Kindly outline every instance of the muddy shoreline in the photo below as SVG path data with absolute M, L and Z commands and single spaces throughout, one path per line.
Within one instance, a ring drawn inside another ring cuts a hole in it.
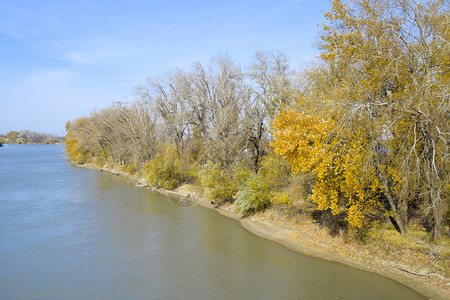
M 295 228 L 273 224 L 270 220 L 261 216 L 255 216 L 243 218 L 243 216 L 235 212 L 233 205 L 229 205 L 217 206 L 206 201 L 201 197 L 200 193 L 196 192 L 194 186 L 186 185 L 179 187 L 174 191 L 170 191 L 155 189 L 148 185 L 144 179 L 131 175 L 125 173 L 119 170 L 107 168 L 103 168 L 92 165 L 82 165 L 76 167 L 86 168 L 106 172 L 123 177 L 127 178 L 135 182 L 136 186 L 147 188 L 160 193 L 188 200 L 195 204 L 215 211 L 227 217 L 232 218 L 240 222 L 241 226 L 250 232 L 263 238 L 268 239 L 283 245 L 289 249 L 298 253 L 323 259 L 334 262 L 343 264 L 366 271 L 372 272 L 396 281 L 420 293 L 429 299 L 450 299 L 450 283 L 446 277 L 446 286 L 438 288 L 436 285 L 430 284 L 429 275 L 411 273 L 406 269 L 382 260 L 378 260 L 368 259 L 362 255 L 355 254 L 351 255 L 343 255 L 334 251 L 326 251 L 326 247 L 318 247 L 307 240 L 306 228 Z M 310 227 L 319 225 L 307 225 Z M 315 230 L 315 228 L 311 228 L 307 230 Z

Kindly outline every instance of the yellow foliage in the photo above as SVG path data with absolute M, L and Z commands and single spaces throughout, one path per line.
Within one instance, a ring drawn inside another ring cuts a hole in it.
M 83 126 L 86 120 L 83 118 L 79 118 L 72 123 L 68 122 L 66 125 L 66 129 L 67 133 L 65 137 L 66 152 L 74 163 L 80 165 L 86 163 L 88 155 L 88 150 L 81 144 L 74 131 L 75 126 Z
M 375 173 L 375 166 L 370 164 L 370 149 L 366 132 L 362 129 L 355 131 L 340 129 L 339 135 L 335 134 L 334 122 L 329 119 L 324 119 L 291 110 L 283 110 L 276 118 L 273 123 L 274 133 L 274 140 L 272 144 L 275 152 L 279 154 L 289 162 L 294 172 L 311 172 L 315 174 L 315 185 L 310 199 L 317 204 L 319 210 L 330 209 L 333 214 L 346 213 L 349 224 L 354 227 L 362 228 L 364 221 L 364 215 L 368 210 L 381 208 L 381 188 Z M 389 168 L 385 168 L 394 180 L 399 180 L 399 175 Z
M 289 162 L 294 173 L 301 171 L 306 172 L 324 158 L 323 151 L 326 151 L 326 144 L 333 127 L 333 122 L 330 120 L 324 120 L 317 117 L 299 113 L 291 109 L 281 111 L 275 119 L 272 125 L 274 129 L 274 140 L 271 144 L 274 148 L 276 153 Z
M 285 192 L 276 192 L 272 197 L 272 203 L 275 204 L 290 206 L 292 202 L 292 198 Z
M 224 201 L 228 201 L 232 202 L 234 196 L 238 190 L 238 185 L 231 174 L 220 167 L 218 164 L 208 163 L 202 167 L 200 171 L 198 176 L 200 180 L 200 184 L 204 191 L 205 197 L 208 201 L 213 201 L 217 203 Z M 242 178 L 247 178 L 243 169 L 239 169 L 239 173 Z
M 172 190 L 179 186 L 179 185 L 185 181 L 186 177 L 181 171 L 181 164 L 180 157 L 177 153 L 174 147 L 168 146 L 165 150 L 164 156 L 158 154 L 151 160 L 146 164 L 145 168 L 146 178 L 149 184 L 156 187 L 161 188 Z

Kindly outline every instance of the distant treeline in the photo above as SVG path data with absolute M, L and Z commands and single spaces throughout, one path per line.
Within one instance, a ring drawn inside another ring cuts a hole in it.
M 24 130 L 22 131 L 11 131 L 4 135 L 0 135 L 0 143 L 19 144 L 50 144 L 61 143 L 65 141 L 64 137 L 59 136 L 36 132 L 28 130 Z
M 118 103 L 89 115 L 67 123 L 67 151 L 75 164 L 92 163 L 122 168 L 125 172 L 141 174 L 153 186 L 172 189 L 186 182 L 196 184 L 208 199 L 216 204 L 226 201 L 233 202 L 237 209 L 247 215 L 272 207 L 287 215 L 298 216 L 307 215 L 328 226 L 335 232 L 357 232 L 361 235 L 375 224 L 391 224 L 404 236 L 410 228 L 420 226 L 430 232 L 433 239 L 441 237 L 448 231 L 450 182 L 449 167 L 449 123 L 450 37 L 448 13 L 442 1 L 419 2 L 377 0 L 368 2 L 355 0 L 347 5 L 334 0 L 332 10 L 326 14 L 327 22 L 323 25 L 318 46 L 322 55 L 305 70 L 293 70 L 284 54 L 276 52 L 256 54 L 252 63 L 245 70 L 225 56 L 212 59 L 208 64 L 194 63 L 190 71 L 177 69 L 157 78 L 151 78 L 136 90 L 137 98 L 132 104 Z

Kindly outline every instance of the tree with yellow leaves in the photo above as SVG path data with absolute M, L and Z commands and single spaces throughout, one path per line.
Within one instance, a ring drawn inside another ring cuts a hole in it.
M 344 3 L 339 0 L 334 0 L 331 11 L 326 14 L 327 21 L 323 25 L 318 45 L 321 50 L 321 65 L 309 74 L 310 82 L 313 87 L 297 106 L 303 109 L 309 109 L 308 114 L 316 116 L 312 126 L 306 121 L 313 117 L 306 115 L 296 115 L 291 111 L 281 112 L 275 124 L 275 143 L 280 154 L 293 163 L 294 170 L 304 169 L 316 172 L 316 185 L 313 198 L 320 208 L 331 208 L 335 214 L 341 209 L 348 210 L 350 220 L 364 211 L 369 197 L 374 197 L 372 206 L 381 201 L 387 206 L 387 211 L 402 234 L 406 234 L 407 216 L 411 201 L 427 208 L 421 213 L 432 222 L 432 238 L 442 236 L 444 229 L 444 217 L 448 213 L 449 175 L 448 153 L 449 135 L 448 121 L 450 52 L 450 45 L 448 1 L 436 0 L 426 2 L 402 0 L 354 0 Z M 319 107 L 321 111 L 309 108 Z M 313 101 L 316 105 L 307 104 Z
M 355 131 L 342 129 L 337 133 L 337 125 L 335 121 L 295 111 L 291 109 L 282 111 L 273 122 L 274 138 L 272 145 L 275 151 L 291 164 L 293 172 L 312 172 L 315 176 L 315 184 L 311 198 L 318 206 L 319 211 L 330 209 L 334 215 L 343 213 L 351 227 L 361 228 L 365 223 L 365 214 L 372 210 L 378 210 L 382 208 L 382 189 L 375 175 L 375 168 L 370 162 L 370 148 L 366 146 L 369 141 L 366 132 L 362 129 Z

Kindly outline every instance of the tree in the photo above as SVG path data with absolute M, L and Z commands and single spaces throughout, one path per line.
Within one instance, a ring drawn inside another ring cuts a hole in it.
M 15 143 L 17 138 L 19 137 L 20 132 L 16 131 L 11 131 L 7 133 L 7 138 L 9 143 Z
M 362 228 L 365 223 L 365 216 L 368 212 L 381 209 L 381 186 L 375 175 L 375 166 L 370 163 L 371 149 L 367 146 L 370 141 L 363 125 L 356 131 L 342 129 L 338 135 L 336 122 L 332 120 L 302 113 L 292 110 L 282 110 L 273 122 L 274 138 L 272 145 L 275 151 L 290 163 L 293 172 L 309 172 L 315 175 L 315 184 L 311 198 L 313 202 L 317 204 L 319 210 L 330 210 L 335 215 L 343 214 L 352 227 Z M 396 180 L 395 176 L 391 176 L 392 181 Z
M 79 118 L 71 122 L 66 122 L 66 134 L 65 138 L 66 150 L 68 154 L 72 161 L 76 164 L 82 164 L 86 163 L 89 158 L 90 154 L 95 149 L 95 145 L 91 145 L 87 142 L 90 140 L 90 133 L 87 127 L 88 123 L 88 118 Z
M 243 117 L 244 105 L 248 100 L 249 95 L 244 82 L 244 74 L 228 56 L 213 58 L 208 66 L 204 66 L 199 63 L 195 63 L 195 92 L 197 96 L 201 98 L 206 108 L 205 113 L 205 120 L 203 125 L 206 131 L 203 141 L 205 151 L 205 155 L 210 161 L 222 164 L 228 167 L 232 165 L 237 159 L 239 154 L 245 149 L 247 140 L 247 133 L 244 129 L 243 125 L 244 115 Z
M 295 84 L 293 79 L 294 73 L 289 66 L 289 60 L 284 53 L 274 51 L 272 52 L 257 52 L 254 57 L 254 62 L 250 68 L 249 77 L 255 82 L 255 86 L 254 90 L 262 101 L 267 112 L 271 119 L 273 119 L 279 109 L 285 107 L 293 102 L 295 88 Z
M 419 201 L 427 205 L 425 212 L 430 211 L 433 225 L 432 237 L 437 238 L 443 234 L 444 217 L 448 210 L 448 162 L 448 144 L 449 64 L 450 55 L 448 1 L 436 0 L 427 2 L 400 0 L 354 0 L 347 4 L 335 0 L 331 11 L 326 14 L 327 21 L 323 26 L 319 47 L 322 51 L 321 58 L 331 78 L 325 90 L 320 91 L 321 98 L 339 128 L 351 128 L 356 132 L 363 123 L 368 139 L 366 147 L 371 148 L 369 160 L 374 167 L 375 175 L 382 188 L 387 203 L 402 234 L 406 233 L 408 201 Z M 392 174 L 382 165 L 387 165 L 401 173 L 402 188 L 397 192 L 398 181 L 392 179 Z
M 181 154 L 185 150 L 186 146 L 185 144 L 186 140 L 185 136 L 189 125 L 188 118 L 188 112 L 185 99 L 189 97 L 188 90 L 186 86 L 186 74 L 182 71 L 178 69 L 175 72 L 166 74 L 165 78 L 158 79 L 148 78 L 146 86 L 142 86 L 138 89 L 138 93 L 141 99 L 147 103 L 151 108 L 156 111 L 158 116 L 163 122 L 168 135 L 176 146 L 178 154 Z
M 248 131 L 243 127 L 244 103 L 249 103 L 249 92 L 244 83 L 244 76 L 240 68 L 227 56 L 214 58 L 206 67 L 200 63 L 194 63 L 192 74 L 178 69 L 158 79 L 149 78 L 146 84 L 138 89 L 138 94 L 157 114 L 158 118 L 169 138 L 168 142 L 175 145 L 178 153 L 185 157 L 191 155 L 204 162 L 210 161 L 230 166 L 246 146 Z

